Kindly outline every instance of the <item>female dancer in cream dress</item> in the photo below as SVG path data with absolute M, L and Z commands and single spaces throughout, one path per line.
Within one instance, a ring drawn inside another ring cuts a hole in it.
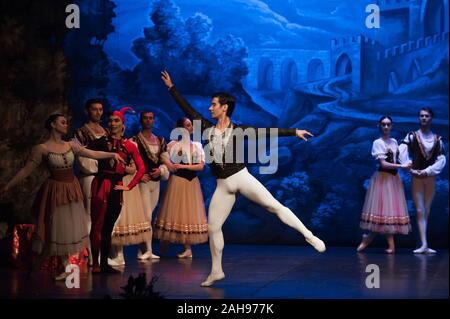
M 151 242 L 152 230 L 150 222 L 148 220 L 143 207 L 141 192 L 138 186 L 131 190 L 123 193 L 123 201 L 121 213 L 115 225 L 112 235 L 112 241 L 114 256 L 108 261 L 111 266 L 121 266 L 125 265 L 125 261 L 123 251 L 124 246 L 134 245 L 144 243 L 151 248 Z M 123 179 L 123 184 L 128 185 L 133 178 L 136 171 L 134 164 L 126 166 L 125 170 L 127 174 Z
M 97 159 L 113 158 L 117 161 L 123 161 L 118 154 L 106 152 L 97 152 L 89 150 L 74 142 L 66 142 L 62 140 L 62 136 L 67 135 L 68 125 L 66 118 L 61 114 L 53 114 L 47 120 L 45 126 L 50 133 L 50 138 L 45 142 L 34 147 L 27 163 L 3 188 L 0 192 L 0 197 L 29 175 L 43 163 L 51 175 L 42 185 L 35 199 L 32 210 L 37 220 L 37 225 L 33 241 L 33 250 L 40 254 L 39 260 L 47 256 L 55 256 L 64 257 L 63 263 L 67 264 L 69 255 L 77 253 L 90 246 L 88 225 L 89 217 L 84 206 L 84 200 L 80 185 L 72 170 L 76 155 Z M 64 272 L 54 278 L 58 280 L 64 279 L 68 274 Z

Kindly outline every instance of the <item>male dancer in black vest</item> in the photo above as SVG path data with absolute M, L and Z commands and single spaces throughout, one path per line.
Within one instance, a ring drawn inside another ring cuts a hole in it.
M 89 149 L 90 149 L 93 143 L 97 140 L 108 135 L 108 129 L 101 127 L 101 120 L 103 113 L 102 99 L 93 98 L 87 100 L 85 103 L 85 113 L 88 118 L 87 122 L 81 127 L 75 131 L 74 138 L 82 145 Z M 79 178 L 84 197 L 84 203 L 86 211 L 90 214 L 91 210 L 91 185 L 96 173 L 98 172 L 98 161 L 87 157 L 77 156 L 77 162 L 80 169 Z M 88 264 L 91 265 L 93 264 L 91 252 L 89 250 L 89 259 Z M 88 231 L 90 231 L 91 227 L 91 219 L 89 219 Z
M 409 132 L 399 147 L 401 164 L 405 164 L 411 161 L 408 156 L 412 156 L 412 167 L 411 171 L 412 177 L 412 194 L 417 216 L 417 222 L 420 235 L 421 245 L 418 249 L 414 250 L 414 253 L 436 253 L 436 251 L 428 247 L 427 236 L 427 225 L 431 206 L 435 192 L 435 176 L 439 174 L 445 166 L 446 160 L 444 153 L 444 146 L 441 137 L 431 131 L 431 126 L 433 115 L 432 109 L 428 107 L 424 107 L 419 112 L 420 129 L 413 132 Z
M 208 140 L 211 146 L 209 155 L 214 157 L 214 161 L 210 165 L 213 173 L 217 179 L 217 186 L 210 203 L 208 214 L 208 229 L 212 259 L 212 266 L 211 273 L 201 285 L 210 286 L 216 281 L 225 278 L 222 268 L 222 253 L 224 245 L 222 226 L 230 213 L 234 204 L 237 192 L 241 194 L 275 214 L 282 222 L 300 232 L 308 243 L 320 252 L 324 252 L 326 248 L 324 243 L 310 232 L 292 211 L 278 202 L 266 188 L 254 177 L 248 171 L 242 161 L 236 159 L 236 147 L 240 147 L 234 142 L 234 136 L 239 138 L 240 130 L 255 129 L 248 126 L 232 124 L 230 117 L 233 112 L 235 104 L 234 97 L 226 93 L 213 94 L 210 109 L 212 118 L 218 121 L 215 125 L 200 114 L 182 97 L 173 84 L 168 73 L 165 70 L 162 74 L 162 80 L 177 103 L 188 116 L 195 120 L 200 120 L 202 133 L 207 129 L 209 136 Z M 296 136 L 306 141 L 306 135 L 312 136 L 312 134 L 304 130 L 297 130 L 293 128 L 287 129 L 278 129 L 278 136 Z M 271 128 L 265 128 L 267 137 Z M 232 161 L 228 160 L 231 155 Z
M 140 117 L 142 131 L 131 139 L 137 144 L 139 152 L 143 160 L 145 167 L 145 173 L 140 182 L 139 186 L 142 197 L 144 210 L 148 217 L 149 222 L 152 223 L 152 214 L 158 202 L 160 191 L 160 180 L 167 180 L 169 176 L 169 172 L 168 168 L 165 164 L 170 160 L 167 151 L 167 147 L 165 139 L 152 133 L 154 122 L 154 113 L 150 111 L 142 111 Z M 141 249 L 138 253 L 138 258 L 142 260 L 151 259 L 157 259 L 160 257 L 152 253 L 152 241 L 146 243 L 146 250 L 142 255 L 141 250 L 144 250 L 144 245 L 141 245 Z

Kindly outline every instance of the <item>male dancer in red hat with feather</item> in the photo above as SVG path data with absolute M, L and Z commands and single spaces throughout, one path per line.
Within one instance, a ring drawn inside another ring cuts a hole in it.
M 92 273 L 117 273 L 118 271 L 108 265 L 108 258 L 111 247 L 111 235 L 116 221 L 120 214 L 122 206 L 122 191 L 127 191 L 136 186 L 144 174 L 145 170 L 143 161 L 135 144 L 134 143 L 122 137 L 125 130 L 125 120 L 124 113 L 129 110 L 134 111 L 131 107 L 126 107 L 114 112 L 109 118 L 109 134 L 93 142 L 91 148 L 95 150 L 101 150 L 118 153 L 128 164 L 133 160 L 137 169 L 136 175 L 128 185 L 122 185 L 122 179 L 126 173 L 124 164 L 118 164 L 112 161 L 104 160 L 99 161 L 98 168 L 98 172 L 92 183 L 91 215 L 92 221 L 92 225 L 90 235 L 92 249 L 93 265 Z M 98 261 L 98 257 L 101 250 L 99 265 Z

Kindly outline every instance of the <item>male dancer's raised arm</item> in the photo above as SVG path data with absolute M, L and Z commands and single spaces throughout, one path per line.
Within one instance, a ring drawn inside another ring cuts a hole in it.
M 161 78 L 166 86 L 168 87 L 169 92 L 176 102 L 188 117 L 189 117 L 193 120 L 201 120 L 202 131 L 208 128 L 213 126 L 213 124 L 192 107 L 190 103 L 180 94 L 174 85 L 172 81 L 168 72 L 163 70 Z
M 161 78 L 166 86 L 168 87 L 170 93 L 177 103 L 186 114 L 190 117 L 195 120 L 201 120 L 202 126 L 202 131 L 213 126 L 213 123 L 206 119 L 190 105 L 190 104 L 177 90 L 172 81 L 168 72 L 164 70 L 161 74 Z M 306 135 L 313 137 L 313 134 L 305 130 L 301 130 L 294 128 L 278 128 L 278 136 L 296 136 L 303 139 L 303 140 L 307 141 Z M 250 129 L 254 129 L 257 133 L 259 129 L 260 130 L 265 130 L 265 134 L 267 137 L 270 136 L 270 130 L 274 128 L 269 127 L 263 128 L 258 128 L 253 126 L 247 125 L 237 125 L 236 128 L 240 128 L 243 130 Z

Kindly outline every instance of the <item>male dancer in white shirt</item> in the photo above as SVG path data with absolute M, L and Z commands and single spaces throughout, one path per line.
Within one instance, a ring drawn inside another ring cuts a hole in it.
M 300 232 L 308 243 L 312 245 L 317 251 L 324 252 L 326 248 L 324 242 L 313 235 L 290 209 L 284 206 L 274 198 L 270 192 L 254 177 L 250 174 L 243 163 L 237 161 L 233 156 L 233 161 L 229 162 L 223 159 L 229 159 L 230 152 L 236 155 L 236 143 L 230 142 L 234 140 L 229 133 L 250 128 L 249 126 L 232 124 L 230 117 L 233 112 L 235 104 L 234 97 L 224 92 L 213 94 L 211 105 L 209 110 L 213 119 L 218 121 L 214 124 L 206 119 L 187 102 L 176 89 L 172 82 L 168 73 L 165 70 L 162 74 L 162 80 L 177 103 L 188 116 L 195 120 L 201 120 L 202 133 L 207 130 L 213 133 L 209 135 L 209 143 L 218 147 L 211 148 L 211 153 L 220 153 L 218 161 L 215 154 L 209 154 L 215 158 L 210 167 L 217 180 L 217 186 L 210 203 L 208 214 L 208 230 L 210 241 L 210 247 L 212 259 L 212 266 L 211 273 L 201 285 L 205 287 L 210 286 L 215 282 L 225 277 L 222 267 L 222 253 L 224 245 L 222 226 L 232 210 L 237 192 L 241 194 L 275 214 L 282 222 Z M 314 136 L 306 130 L 288 129 L 278 129 L 278 136 L 296 136 L 306 141 L 306 135 Z M 271 128 L 265 128 L 267 137 Z
M 424 107 L 419 112 L 420 129 L 413 132 L 409 132 L 402 142 L 399 147 L 401 165 L 412 162 L 412 167 L 411 171 L 412 177 L 412 195 L 416 211 L 418 228 L 422 245 L 413 252 L 418 254 L 425 253 L 436 253 L 436 251 L 428 247 L 427 236 L 427 225 L 431 206 L 435 192 L 435 176 L 441 173 L 446 164 L 446 159 L 444 153 L 444 146 L 441 137 L 431 131 L 431 126 L 433 115 L 432 109 L 428 107 Z M 412 156 L 412 161 L 409 157 Z

